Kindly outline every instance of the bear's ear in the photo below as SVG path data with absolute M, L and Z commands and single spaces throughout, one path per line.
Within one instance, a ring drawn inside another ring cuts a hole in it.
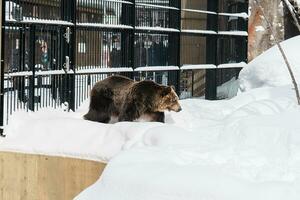
M 172 88 L 168 86 L 164 88 L 163 89 L 161 95 L 164 96 L 165 96 L 171 93 L 172 89 Z
M 169 86 L 175 91 L 176 89 L 174 85 Z

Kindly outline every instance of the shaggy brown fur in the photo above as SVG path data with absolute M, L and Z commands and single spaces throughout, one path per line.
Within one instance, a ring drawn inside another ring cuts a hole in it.
M 165 118 L 164 113 L 165 110 L 180 112 L 181 108 L 179 103 L 179 99 L 174 90 L 174 89 L 168 86 L 164 86 L 151 81 L 144 81 L 136 82 L 128 78 L 121 76 L 112 76 L 96 83 L 91 92 L 90 97 L 91 98 L 90 103 L 89 112 L 84 117 L 85 119 L 99 122 L 108 123 L 112 117 L 118 117 L 118 121 L 132 121 L 137 120 L 142 116 L 148 116 L 149 121 L 155 121 L 164 122 Z

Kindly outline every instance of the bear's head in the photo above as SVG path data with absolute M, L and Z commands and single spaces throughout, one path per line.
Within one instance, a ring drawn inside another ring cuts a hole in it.
M 179 103 L 179 99 L 173 87 L 167 86 L 165 88 L 164 86 L 160 92 L 161 96 L 161 100 L 159 101 L 158 110 L 158 111 L 162 112 L 166 110 L 178 112 L 182 110 L 182 109 Z

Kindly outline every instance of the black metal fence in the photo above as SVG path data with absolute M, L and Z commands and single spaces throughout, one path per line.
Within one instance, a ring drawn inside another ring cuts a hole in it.
M 191 0 L 81 0 L 72 1 L 66 0 L 5 0 L 2 6 L 5 10 L 2 16 L 4 23 L 2 30 L 4 38 L 2 70 L 0 103 L 3 109 L 0 113 L 0 127 L 8 123 L 9 117 L 14 111 L 22 109 L 35 111 L 44 107 L 59 107 L 64 106 L 68 109 L 75 110 L 88 98 L 89 92 L 94 83 L 112 74 L 122 74 L 138 80 L 145 79 L 151 79 L 163 84 L 174 85 L 179 95 L 183 98 L 195 96 L 203 96 L 208 99 L 215 99 L 223 97 L 218 92 L 218 87 L 236 77 L 244 62 L 247 62 L 247 19 L 248 1 L 234 0 L 209 0 L 205 1 Z

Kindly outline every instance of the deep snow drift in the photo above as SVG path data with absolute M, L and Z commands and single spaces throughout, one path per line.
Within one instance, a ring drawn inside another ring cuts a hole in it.
M 230 100 L 211 102 L 203 100 L 193 99 L 182 101 L 183 107 L 183 113 L 168 115 L 168 124 L 151 127 L 141 123 L 135 127 L 138 134 L 127 141 L 123 148 L 127 150 L 120 153 L 109 162 L 100 180 L 77 197 L 76 200 L 95 199 L 125 200 L 156 199 L 170 200 L 181 199 L 197 200 L 201 199 L 210 200 L 220 199 L 225 200 L 269 200 L 295 200 L 300 198 L 300 126 L 298 122 L 300 118 L 300 109 L 297 105 L 292 88 L 288 87 L 255 89 L 240 95 Z M 127 129 L 125 124 L 118 124 L 123 131 Z M 132 129 L 126 135 L 130 135 L 134 133 Z
M 271 87 L 280 86 L 291 84 L 291 79 L 287 69 L 286 65 L 282 56 L 277 46 L 274 46 L 259 56 L 249 63 L 247 67 L 243 68 L 239 75 L 240 83 L 240 90 L 245 91 L 250 89 L 257 88 L 267 86 L 273 86 Z M 290 63 L 295 76 L 299 85 L 300 77 L 300 61 L 299 56 L 300 40 L 300 36 L 296 36 L 288 40 L 281 42 L 282 47 L 285 52 Z

